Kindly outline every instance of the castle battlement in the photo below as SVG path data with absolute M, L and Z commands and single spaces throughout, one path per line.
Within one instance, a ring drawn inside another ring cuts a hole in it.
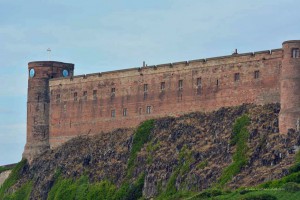
M 280 133 L 286 133 L 289 128 L 298 129 L 300 112 L 300 60 L 299 56 L 300 40 L 283 42 L 283 48 L 270 50 L 216 57 L 163 64 L 74 76 L 74 64 L 51 61 L 30 62 L 28 66 L 29 74 L 28 83 L 27 142 L 23 156 L 30 160 L 35 156 L 47 149 L 56 147 L 68 140 L 79 135 L 98 134 L 120 128 L 134 127 L 146 119 L 168 116 L 176 116 L 191 112 L 199 111 L 208 112 L 224 107 L 240 105 L 244 103 L 252 103 L 261 105 L 271 103 L 281 103 L 280 124 Z
M 253 52 L 238 54 L 223 56 L 192 60 L 182 61 L 171 63 L 167 63 L 155 65 L 151 65 L 144 67 L 137 67 L 118 70 L 111 71 L 107 71 L 95 73 L 79 75 L 68 77 L 60 77 L 49 80 L 53 82 L 53 81 L 69 79 L 72 81 L 75 79 L 87 79 L 90 77 L 101 77 L 106 75 L 117 74 L 116 76 L 122 76 L 126 75 L 126 72 L 130 72 L 137 71 L 139 72 L 149 70 L 156 70 L 159 68 L 171 68 L 182 67 L 182 65 L 191 66 L 196 64 L 198 68 L 199 67 L 205 67 L 228 64 L 237 64 L 239 63 L 255 61 L 265 59 L 271 59 L 275 57 L 282 56 L 282 52 L 283 50 L 279 48 L 279 49 L 266 50 L 262 51 Z M 216 61 L 219 63 L 212 62 L 210 61 Z M 242 60 L 246 58 L 246 61 Z

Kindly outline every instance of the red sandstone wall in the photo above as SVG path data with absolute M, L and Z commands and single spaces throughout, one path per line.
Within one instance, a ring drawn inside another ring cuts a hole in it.
M 65 63 L 50 61 L 40 61 L 35 62 L 30 62 L 28 65 L 28 71 L 33 68 L 35 71 L 35 75 L 32 77 L 28 77 L 28 86 L 27 109 L 27 140 L 25 148 L 23 154 L 23 158 L 26 158 L 30 163 L 34 156 L 39 154 L 50 148 L 49 147 L 49 105 L 50 101 L 49 94 L 49 79 L 61 77 L 63 69 L 68 69 L 70 74 L 73 74 L 74 65 Z
M 258 52 L 254 54 L 246 54 L 215 58 L 193 61 L 170 64 L 125 70 L 77 77 L 50 80 L 50 125 L 49 140 L 52 148 L 73 137 L 82 134 L 95 134 L 123 127 L 134 127 L 146 119 L 170 115 L 174 116 L 195 111 L 210 111 L 226 106 L 232 106 L 249 103 L 263 104 L 280 101 L 279 80 L 282 57 L 282 50 L 278 49 L 271 52 Z M 197 91 L 197 78 L 201 78 L 202 85 L 200 95 Z M 147 98 L 144 98 L 144 84 L 148 84 Z M 183 80 L 183 90 L 179 91 L 179 80 Z M 234 81 L 235 72 L 240 74 L 240 80 Z M 111 98 L 111 88 L 115 88 L 115 97 Z M 165 82 L 165 91 L 161 91 L 161 82 Z M 122 116 L 123 108 L 127 108 L 127 116 Z M 259 71 L 259 78 L 254 78 L 254 71 Z M 146 113 L 147 106 L 151 106 L 151 114 Z M 112 109 L 116 111 L 115 119 L 111 117 Z M 74 101 L 74 92 L 77 92 L 78 101 Z M 87 100 L 82 96 L 85 90 L 87 94 Z M 97 94 L 94 100 L 93 90 L 97 90 Z M 59 94 L 61 99 L 56 99 Z M 138 113 L 141 108 L 143 113 Z

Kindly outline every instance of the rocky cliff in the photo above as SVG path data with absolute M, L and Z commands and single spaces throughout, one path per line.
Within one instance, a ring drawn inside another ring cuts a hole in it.
M 13 192 L 29 181 L 33 186 L 30 195 L 30 199 L 47 199 L 48 194 L 57 182 L 58 177 L 70 180 L 77 180 L 84 176 L 88 179 L 89 184 L 104 181 L 108 181 L 118 188 L 123 187 L 124 183 L 133 184 L 143 175 L 142 193 L 144 198 L 156 197 L 164 193 L 181 190 L 188 191 L 200 191 L 213 186 L 220 186 L 228 188 L 237 188 L 243 186 L 253 186 L 274 179 L 280 178 L 288 174 L 288 169 L 294 162 L 295 151 L 300 144 L 299 133 L 292 130 L 285 134 L 278 134 L 278 115 L 280 107 L 277 103 L 263 106 L 258 106 L 250 104 L 237 107 L 223 108 L 211 113 L 190 113 L 177 118 L 169 117 L 157 119 L 148 124 L 146 138 L 137 140 L 137 131 L 132 129 L 119 129 L 109 133 L 103 133 L 93 136 L 83 136 L 75 138 L 56 149 L 47 151 L 37 159 L 33 161 L 31 165 L 25 164 L 20 171 L 21 175 L 19 179 L 7 192 Z M 236 119 L 244 115 L 248 116 L 250 122 L 247 126 L 247 135 L 243 149 L 245 161 L 231 177 L 222 182 L 224 175 L 224 170 L 234 162 L 240 148 L 232 142 L 234 130 L 233 129 Z M 139 131 L 144 131 L 143 126 Z

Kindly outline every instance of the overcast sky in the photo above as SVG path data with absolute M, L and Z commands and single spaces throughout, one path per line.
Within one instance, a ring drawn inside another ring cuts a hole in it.
M 141 66 L 144 60 L 149 65 L 227 55 L 231 54 L 236 47 L 240 53 L 281 48 L 282 41 L 296 39 L 300 39 L 299 12 L 300 0 L 164 0 L 93 0 L 87 1 L 65 0 L 0 0 L 0 101 L 0 165 L 12 163 L 20 161 L 26 140 L 26 117 L 27 73 L 27 63 L 31 61 L 48 60 L 46 48 L 52 48 L 51 60 L 75 63 L 75 75 L 114 70 Z

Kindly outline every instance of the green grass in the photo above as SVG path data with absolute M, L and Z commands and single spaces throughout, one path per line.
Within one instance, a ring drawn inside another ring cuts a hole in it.
M 0 173 L 4 172 L 5 171 L 13 169 L 13 167 L 6 167 L 0 166 Z
M 106 180 L 96 183 L 89 183 L 87 176 L 82 176 L 79 180 L 66 179 L 59 177 L 55 182 L 48 195 L 48 200 L 69 200 L 73 199 L 80 200 L 123 200 L 138 199 L 142 197 L 142 191 L 144 184 L 144 174 L 141 174 L 138 178 L 133 184 L 129 184 L 125 182 L 119 189 L 112 183 Z
M 23 160 L 17 164 L 12 170 L 12 171 L 9 176 L 5 181 L 1 187 L 0 188 L 0 199 L 4 199 L 10 197 L 8 196 L 13 195 L 8 193 L 8 189 L 12 187 L 19 179 L 21 176 L 21 172 L 23 168 L 26 165 L 27 161 L 25 160 Z M 27 187 L 24 189 L 23 187 L 24 191 L 26 188 L 26 192 L 27 191 L 32 189 L 28 186 L 32 185 L 28 183 Z M 26 199 L 26 196 L 24 196 L 24 199 Z
M 184 179 L 182 182 L 179 191 L 176 187 L 176 181 L 178 176 L 181 176 L 189 172 L 190 166 L 194 161 L 194 159 L 192 155 L 192 151 L 188 149 L 186 145 L 184 145 L 180 151 L 179 153 L 179 157 L 178 159 L 179 163 L 175 168 L 172 173 L 167 183 L 165 191 L 162 191 L 157 198 L 158 199 L 176 199 L 193 194 L 195 193 L 191 191 L 186 191 Z
M 28 182 L 24 184 L 23 184 L 21 188 L 18 189 L 18 190 L 11 194 L 4 196 L 3 200 L 25 200 L 29 199 L 31 191 L 32 191 L 32 182 Z
M 153 129 L 154 125 L 154 120 L 147 120 L 140 125 L 136 131 L 133 138 L 132 148 L 130 154 L 127 167 L 127 177 L 128 179 L 131 178 L 133 170 L 135 166 L 135 161 L 138 153 L 146 143 L 150 141 L 151 137 L 150 139 L 151 130 Z
M 236 145 L 236 151 L 233 156 L 233 161 L 229 166 L 224 169 L 221 176 L 219 180 L 219 184 L 218 186 L 222 187 L 229 181 L 237 174 L 240 172 L 241 168 L 247 164 L 248 158 L 247 152 L 248 150 L 247 141 L 249 137 L 249 133 L 246 127 L 250 122 L 250 118 L 246 115 L 244 115 L 237 119 L 233 127 L 233 134 L 231 142 L 232 145 Z
M 251 191 L 246 194 L 241 194 L 237 191 L 231 193 L 219 195 L 220 196 L 215 196 L 213 199 L 216 200 L 243 200 L 248 198 L 254 200 L 260 198 L 254 198 L 264 195 L 270 195 L 276 197 L 276 199 L 281 200 L 295 200 L 300 199 L 300 192 L 293 193 L 282 190 L 260 190 L 256 191 Z M 201 198 L 191 198 L 190 200 L 196 200 Z M 261 200 L 268 200 L 265 198 L 261 198 Z M 211 199 L 213 198 L 207 198 L 206 199 Z M 205 199 L 205 198 L 203 198 L 201 199 Z

